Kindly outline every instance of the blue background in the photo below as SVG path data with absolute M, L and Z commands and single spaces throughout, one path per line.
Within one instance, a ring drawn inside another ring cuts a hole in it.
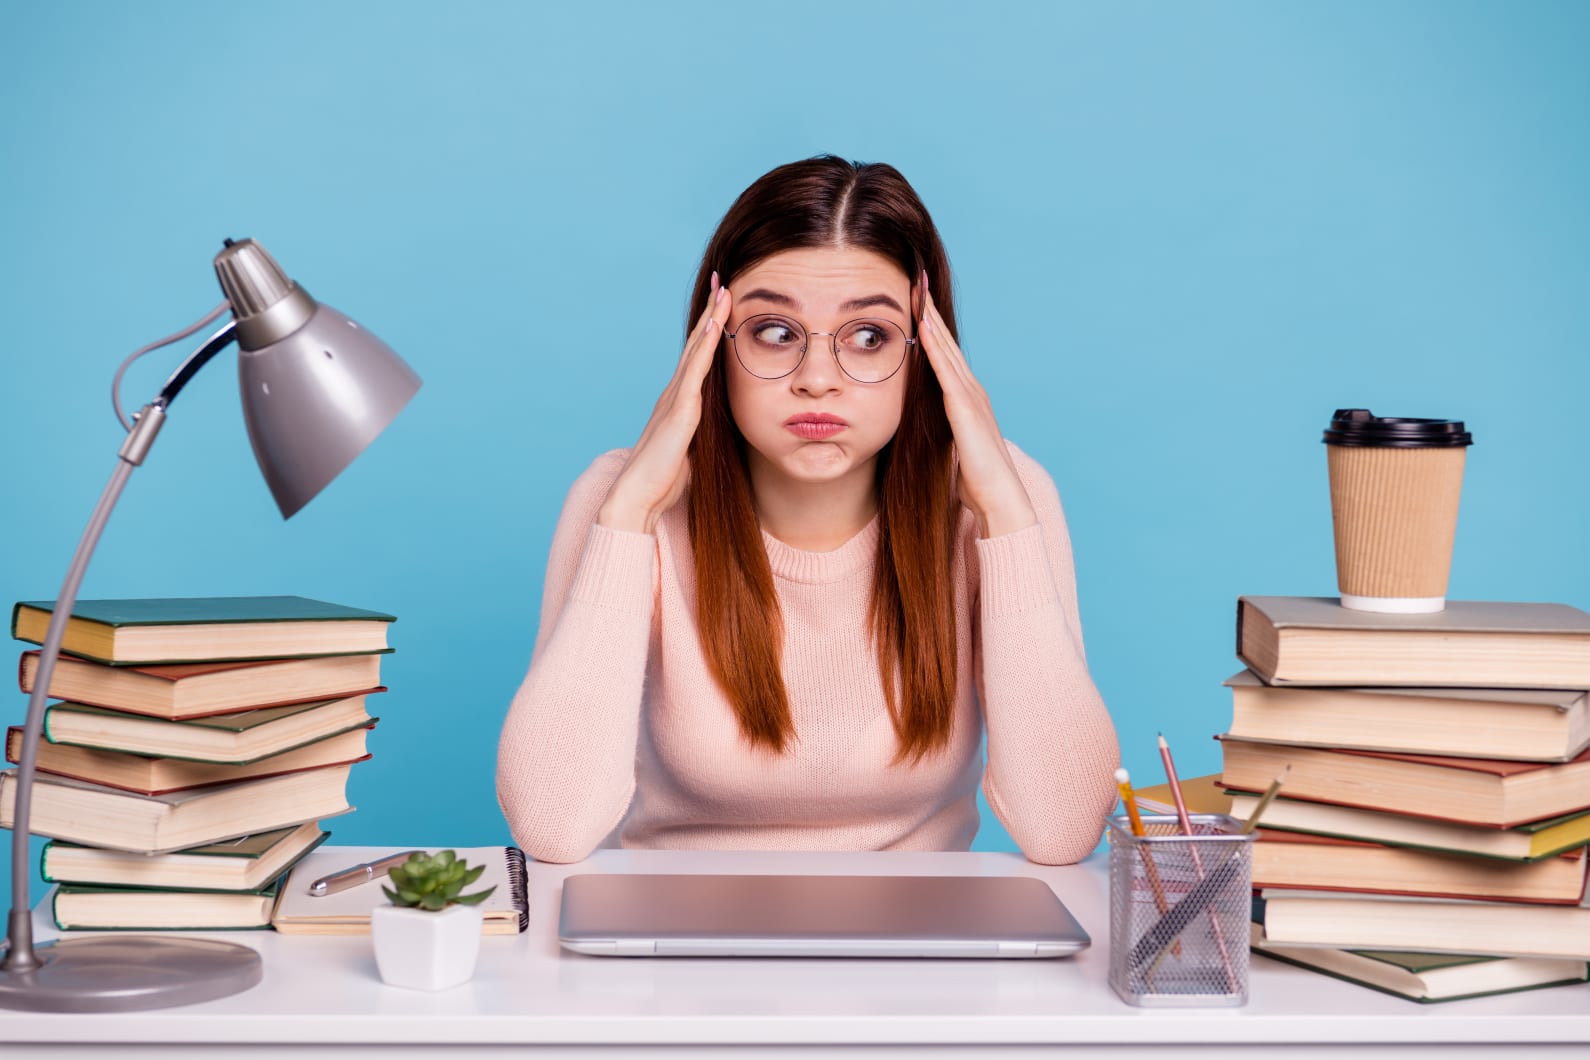
M 1160 780 L 1153 735 L 1163 730 L 1188 776 L 1217 768 L 1238 593 L 1332 594 L 1334 574 L 1321 428 L 1335 407 L 1464 419 L 1474 432 L 1451 586 L 1452 597 L 1590 603 L 1584 416 L 1590 344 L 1590 6 L 1573 3 L 882 4 L 851 1 L 797 5 L 417 3 L 6 3 L 0 6 L 0 312 L 6 392 L 0 598 L 52 597 L 122 437 L 106 395 L 122 355 L 197 318 L 220 298 L 208 263 L 225 236 L 256 236 L 305 287 L 388 339 L 426 380 L 413 405 L 345 476 L 291 522 L 281 522 L 251 460 L 230 365 L 214 365 L 189 388 L 116 513 L 84 586 L 88 597 L 296 593 L 397 613 L 372 761 L 354 770 L 355 814 L 333 824 L 336 842 L 474 845 L 508 840 L 492 790 L 496 734 L 530 654 L 549 537 L 566 487 L 598 452 L 633 443 L 677 357 L 688 285 L 710 230 L 740 189 L 775 164 L 825 151 L 898 165 L 932 209 L 953 258 L 963 343 L 1008 435 L 1051 470 L 1070 514 L 1090 661 L 1139 785 Z M 140 361 L 123 392 L 137 408 L 192 346 Z M 988 813 L 978 847 L 1012 846 Z M 2 714 L 20 724 L 25 699 L 9 693 Z

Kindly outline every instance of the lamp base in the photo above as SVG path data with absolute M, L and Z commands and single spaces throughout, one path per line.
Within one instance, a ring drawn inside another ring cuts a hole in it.
M 0 1008 L 47 1012 L 119 1012 L 164 1008 L 218 999 L 246 990 L 261 981 L 264 967 L 257 951 L 235 943 L 180 937 L 140 936 L 102 936 L 55 941 L 35 948 L 42 966 L 26 972 L 0 971 Z

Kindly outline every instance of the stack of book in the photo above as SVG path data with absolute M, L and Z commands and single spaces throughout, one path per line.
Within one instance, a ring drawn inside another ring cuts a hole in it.
M 1281 795 L 1263 812 L 1254 851 L 1256 951 L 1422 1001 L 1585 980 L 1590 952 L 1590 910 L 1585 903 L 1590 833 L 1590 614 L 1560 604 L 1452 602 L 1435 614 L 1374 614 L 1343 609 L 1334 598 L 1254 596 L 1238 600 L 1238 656 L 1248 668 L 1230 679 L 1234 718 L 1222 744 L 1222 786 L 1232 794 L 1231 814 L 1245 820 L 1270 782 L 1288 769 Z
M 392 616 L 296 596 L 79 601 L 73 610 L 55 671 L 38 752 L 30 823 L 32 833 L 52 837 L 42 853 L 42 876 L 57 885 L 52 898 L 54 919 L 62 929 L 224 929 L 268 926 L 277 884 L 291 867 L 327 838 L 319 821 L 351 810 L 345 791 L 353 764 L 368 759 L 366 736 L 377 720 L 367 712 L 367 697 L 380 691 L 380 664 Z M 50 602 L 22 602 L 13 608 L 12 633 L 19 640 L 42 644 L 53 606 Z M 0 774 L 0 828 L 14 826 L 15 770 Z M 31 693 L 38 674 L 39 652 L 24 651 L 20 661 L 20 685 Z M 22 729 L 7 731 L 6 756 L 13 763 L 21 757 Z

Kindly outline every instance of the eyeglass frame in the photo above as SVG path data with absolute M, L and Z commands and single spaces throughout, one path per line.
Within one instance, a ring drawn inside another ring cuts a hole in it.
M 816 336 L 830 336 L 830 349 L 841 372 L 847 377 L 861 385 L 874 385 L 888 381 L 905 365 L 911 349 L 919 340 L 913 335 L 907 335 L 904 339 L 906 349 L 899 363 L 888 375 L 876 380 L 862 380 L 847 370 L 837 348 L 837 335 L 854 323 L 873 322 L 888 324 L 904 332 L 895 322 L 879 317 L 858 317 L 844 322 L 836 332 L 811 331 L 804 322 L 787 314 L 779 313 L 757 313 L 745 318 L 737 329 L 730 333 L 725 325 L 723 334 L 729 341 L 736 360 L 753 377 L 761 380 L 770 381 L 786 378 L 800 369 L 809 350 L 809 339 Z M 750 369 L 738 352 L 736 337 L 749 323 L 763 317 L 785 319 L 799 326 L 804 336 L 799 358 L 789 370 L 777 376 L 768 377 L 759 375 Z

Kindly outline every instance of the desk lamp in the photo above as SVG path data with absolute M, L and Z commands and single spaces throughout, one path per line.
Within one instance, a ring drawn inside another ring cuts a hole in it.
M 89 521 L 53 607 L 28 708 L 15 786 L 11 908 L 8 946 L 0 963 L 0 1008 L 63 1012 L 133 1011 L 193 1003 L 227 996 L 258 984 L 264 972 L 257 951 L 235 943 L 185 937 L 120 935 L 67 939 L 34 947 L 29 897 L 30 863 L 28 840 L 35 762 L 48 692 L 64 632 L 91 554 L 132 470 L 142 463 L 176 396 L 198 370 L 235 339 L 244 418 L 257 462 L 284 518 L 291 517 L 347 466 L 395 417 L 419 389 L 420 379 L 388 346 L 347 317 L 314 299 L 285 275 L 268 253 L 253 240 L 227 241 L 213 263 L 226 300 L 203 319 L 183 331 L 145 347 L 123 362 L 111 391 L 117 415 L 128 430 L 114 472 Z M 195 333 L 230 309 L 233 317 L 185 361 L 131 421 L 123 415 L 118 394 L 121 374 L 136 357 Z

